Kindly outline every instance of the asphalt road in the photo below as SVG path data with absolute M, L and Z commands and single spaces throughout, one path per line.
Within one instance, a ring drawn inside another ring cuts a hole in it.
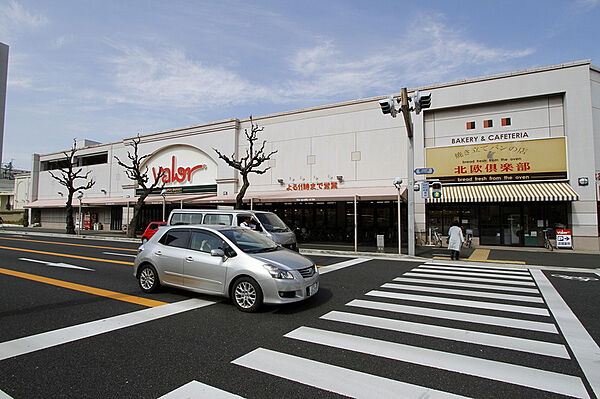
M 1 235 L 0 242 L 0 391 L 12 398 L 148 398 L 217 397 L 211 389 L 218 389 L 224 397 L 267 398 L 345 397 L 456 397 L 507 398 L 598 397 L 599 377 L 596 366 L 600 357 L 600 316 L 595 304 L 600 301 L 600 277 L 595 270 L 530 269 L 525 265 L 436 261 L 406 261 L 324 256 L 311 256 L 321 270 L 320 293 L 304 302 L 281 307 L 265 306 L 258 314 L 241 313 L 227 300 L 166 288 L 155 294 L 142 294 L 131 272 L 136 243 Z

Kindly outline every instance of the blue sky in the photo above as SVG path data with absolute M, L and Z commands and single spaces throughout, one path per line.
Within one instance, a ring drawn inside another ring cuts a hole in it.
M 400 89 L 585 59 L 600 66 L 600 0 L 547 1 L 406 1 L 384 2 L 339 0 L 302 1 L 114 0 L 0 0 L 0 41 L 10 46 L 3 161 L 12 161 L 17 167 L 30 169 L 32 153 L 47 153 L 67 149 L 75 137 L 110 143 L 139 133 L 147 133 L 231 118 L 242 118 L 393 93 Z

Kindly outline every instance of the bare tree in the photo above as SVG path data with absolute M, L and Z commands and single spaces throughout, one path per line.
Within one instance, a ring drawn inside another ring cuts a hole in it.
M 265 127 L 260 127 L 254 123 L 250 114 L 251 130 L 245 129 L 244 131 L 248 144 L 244 157 L 237 159 L 235 153 L 228 157 L 215 148 L 213 149 L 218 155 L 222 159 L 231 167 L 239 171 L 242 177 L 243 183 L 236 197 L 236 209 L 242 209 L 243 205 L 243 198 L 250 184 L 248 177 L 249 173 L 264 174 L 270 167 L 261 170 L 257 168 L 266 161 L 274 154 L 278 151 L 273 151 L 268 154 L 264 152 L 266 141 L 263 141 L 262 146 L 257 151 L 253 145 L 258 140 L 257 133 L 263 131 Z
M 66 216 L 66 234 L 75 234 L 75 226 L 73 220 L 73 208 L 72 204 L 73 196 L 76 192 L 80 191 L 82 192 L 89 189 L 94 186 L 95 182 L 93 179 L 87 181 L 91 171 L 88 171 L 84 174 L 82 174 L 83 169 L 81 168 L 74 170 L 77 162 L 75 155 L 77 151 L 76 142 L 74 139 L 72 149 L 68 152 L 63 152 L 65 158 L 63 162 L 64 166 L 60 167 L 60 175 L 55 175 L 51 170 L 49 172 L 51 176 L 67 189 Z M 84 179 L 86 183 L 78 186 L 74 183 L 79 179 Z
M 141 210 L 144 205 L 144 201 L 151 192 L 158 187 L 161 182 L 162 178 L 166 171 L 160 168 L 159 172 L 155 177 L 153 182 L 149 185 L 148 168 L 142 169 L 142 164 L 144 160 L 150 156 L 150 154 L 140 156 L 138 152 L 141 139 L 139 134 L 125 145 L 132 148 L 133 152 L 128 151 L 127 156 L 131 164 L 125 163 L 115 156 L 118 164 L 123 167 L 128 178 L 134 181 L 141 190 L 141 192 L 134 207 L 133 216 L 128 226 L 127 237 L 135 237 L 135 233 L 138 227 Z M 161 190 L 164 186 L 164 181 L 160 186 Z

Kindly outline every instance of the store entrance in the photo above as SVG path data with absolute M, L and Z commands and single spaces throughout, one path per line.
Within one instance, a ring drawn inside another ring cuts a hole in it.
M 523 233 L 522 224 L 522 207 L 510 205 L 500 205 L 500 211 L 502 223 L 502 227 L 503 245 L 510 246 L 522 246 Z
M 546 203 L 534 202 L 523 202 L 521 203 L 506 203 L 500 204 L 494 203 L 480 204 L 474 209 L 469 206 L 460 205 L 458 210 L 461 215 L 465 215 L 465 209 L 475 214 L 479 213 L 479 229 L 475 229 L 475 236 L 479 236 L 481 245 L 527 246 L 534 247 L 539 247 L 543 246 L 544 229 L 551 229 L 549 234 L 552 239 L 557 228 L 566 228 L 568 224 L 568 211 L 569 203 L 565 202 Z M 428 215 L 443 214 L 442 220 L 447 215 L 452 216 L 458 211 L 454 207 L 445 205 L 439 209 L 431 206 L 428 210 Z

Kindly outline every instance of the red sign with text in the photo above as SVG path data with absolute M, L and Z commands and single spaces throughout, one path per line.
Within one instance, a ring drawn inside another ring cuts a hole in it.
M 164 174 L 161 179 L 164 183 L 174 183 L 178 182 L 181 183 L 186 181 L 191 182 L 192 175 L 195 171 L 208 168 L 206 164 L 199 164 L 192 167 L 176 167 L 176 157 L 172 155 L 171 167 L 159 167 L 158 172 L 157 172 L 155 167 L 151 168 L 155 179 L 160 173 L 164 171 Z
M 318 183 L 300 183 L 288 184 L 286 191 L 302 191 L 323 190 L 330 190 L 338 188 L 338 182 L 320 182 Z

